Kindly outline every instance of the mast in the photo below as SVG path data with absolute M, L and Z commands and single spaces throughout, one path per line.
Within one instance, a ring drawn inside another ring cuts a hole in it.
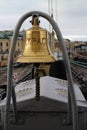
M 55 20 L 57 23 L 57 0 L 55 0 Z
M 48 13 L 53 19 L 53 0 L 48 0 Z M 49 23 L 49 30 L 52 31 L 51 25 Z
M 51 0 L 51 16 L 53 19 L 53 0 Z

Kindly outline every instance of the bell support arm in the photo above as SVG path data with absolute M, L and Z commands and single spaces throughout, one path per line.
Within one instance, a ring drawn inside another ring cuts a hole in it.
M 7 78 L 7 98 L 6 102 L 5 115 L 5 130 L 9 130 L 8 126 L 9 122 L 9 115 L 10 103 L 12 90 L 11 86 L 12 82 L 12 72 L 13 58 L 14 50 L 18 34 L 22 24 L 23 24 L 24 20 L 33 15 L 33 14 L 37 14 L 42 17 L 48 20 L 52 26 L 56 33 L 58 39 L 59 39 L 61 47 L 61 49 L 63 53 L 63 57 L 66 71 L 68 82 L 68 87 L 70 95 L 71 103 L 72 113 L 73 129 L 74 130 L 78 130 L 78 114 L 76 100 L 74 90 L 72 77 L 71 70 L 69 62 L 69 60 L 65 45 L 63 39 L 63 38 L 57 24 L 56 23 L 50 16 L 42 12 L 38 11 L 33 11 L 29 12 L 23 15 L 19 20 L 16 26 L 14 31 L 12 40 L 11 44 L 11 48 L 10 49 L 8 63 Z

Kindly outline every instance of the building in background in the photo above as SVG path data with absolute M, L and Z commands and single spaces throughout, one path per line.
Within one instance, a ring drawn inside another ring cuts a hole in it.
M 6 66 L 8 62 L 8 56 L 11 43 L 13 32 L 13 30 L 7 30 L 5 31 L 0 31 L 0 66 Z M 69 58 L 73 58 L 79 56 L 83 56 L 81 55 L 85 56 L 83 55 L 87 56 L 87 42 L 79 41 L 72 41 L 68 39 L 64 39 L 64 42 L 68 52 L 69 56 Z M 24 38 L 25 30 L 21 31 L 20 31 L 18 36 L 17 41 L 15 48 L 14 57 L 14 64 L 16 61 L 16 59 L 18 55 L 22 52 L 22 48 L 24 40 Z M 54 54 L 56 58 L 60 59 L 62 58 L 62 54 L 60 44 L 58 40 L 56 39 L 54 39 L 55 42 L 54 47 Z
M 78 56 L 79 57 L 84 57 L 85 56 L 86 58 L 87 54 L 87 42 L 85 41 L 72 41 L 68 39 L 64 39 L 64 42 L 67 49 L 68 55 L 69 53 L 69 58 L 72 59 Z M 60 44 L 58 40 L 55 40 L 55 50 L 57 57 L 60 57 L 60 53 L 61 55 L 62 56 L 61 52 L 62 54 Z
M 0 31 L 0 66 L 6 66 L 8 62 L 8 56 L 11 43 L 13 32 L 14 31 L 5 30 L 7 31 Z M 16 45 L 14 55 L 14 61 L 15 63 L 15 58 L 21 53 L 22 49 L 22 45 L 23 39 L 24 31 L 19 32 L 19 35 L 18 36 Z

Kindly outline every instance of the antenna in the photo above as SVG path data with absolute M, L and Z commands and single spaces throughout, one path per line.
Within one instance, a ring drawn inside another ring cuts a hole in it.
M 53 0 L 51 0 L 51 16 L 53 19 Z
M 51 4 L 51 0 L 48 0 L 48 13 L 50 17 L 51 15 L 51 8 L 50 10 Z M 51 26 L 49 22 L 49 31 L 51 31 Z
M 53 0 L 48 0 L 48 11 L 49 15 L 53 18 L 54 17 L 53 14 Z M 49 23 L 49 30 L 52 31 L 51 25 Z
M 57 23 L 57 0 L 55 0 L 55 19 Z

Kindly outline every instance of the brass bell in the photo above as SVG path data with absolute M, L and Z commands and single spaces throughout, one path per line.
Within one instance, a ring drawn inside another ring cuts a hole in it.
M 26 31 L 25 38 L 25 42 L 23 44 L 23 50 L 22 55 L 21 55 L 17 58 L 17 62 L 28 63 L 46 63 L 53 62 L 55 61 L 55 57 L 52 55 L 51 50 L 48 43 L 50 42 L 49 38 L 49 34 L 46 29 L 44 29 L 40 27 L 39 26 L 38 18 L 36 17 L 35 16 L 32 23 L 32 27 L 28 30 Z

